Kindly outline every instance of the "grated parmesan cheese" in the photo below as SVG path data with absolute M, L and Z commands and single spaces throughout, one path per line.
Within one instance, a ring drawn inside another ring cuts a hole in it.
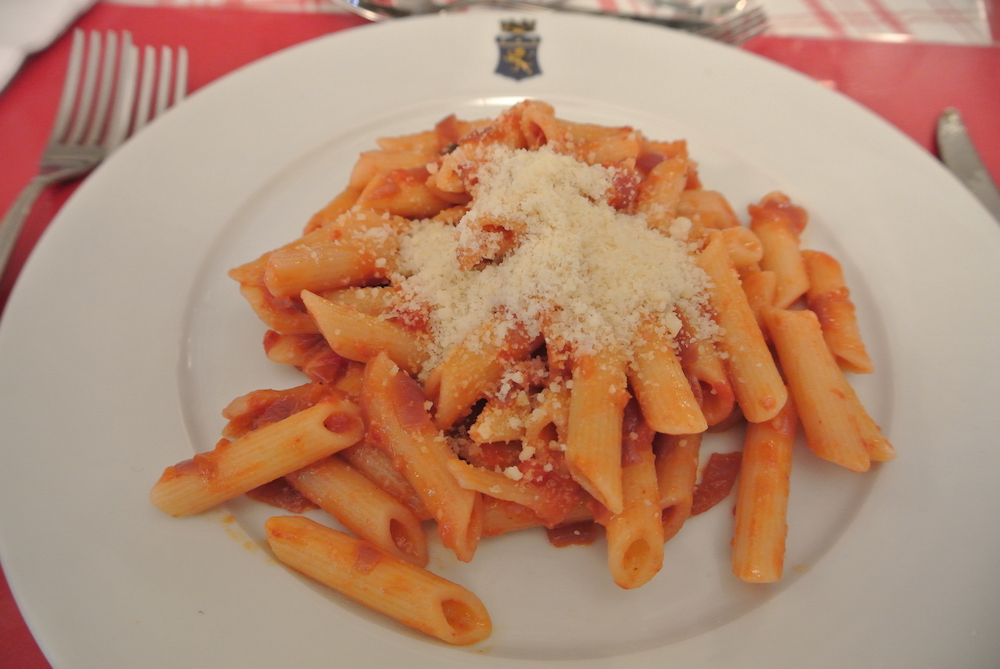
M 650 228 L 643 216 L 624 214 L 607 203 L 615 168 L 587 164 L 543 146 L 537 151 L 515 150 L 502 146 L 487 147 L 470 208 L 456 227 L 435 221 L 419 221 L 399 237 L 399 265 L 394 278 L 398 310 L 422 309 L 428 313 L 432 338 L 431 359 L 424 368 L 430 370 L 448 349 L 462 341 L 482 323 L 502 313 L 508 324 L 521 323 L 532 337 L 539 335 L 544 317 L 547 335 L 561 338 L 583 354 L 613 345 L 631 355 L 630 344 L 641 319 L 653 319 L 657 327 L 674 336 L 682 325 L 675 312 L 680 311 L 700 336 L 711 336 L 714 326 L 704 309 L 708 278 L 692 261 L 687 239 L 691 221 L 678 219 L 666 235 Z M 472 249 L 484 259 L 472 269 L 460 270 L 458 256 Z M 513 237 L 516 243 L 506 248 L 499 240 Z

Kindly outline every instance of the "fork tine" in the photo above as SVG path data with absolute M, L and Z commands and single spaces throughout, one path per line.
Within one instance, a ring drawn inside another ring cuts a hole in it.
M 50 141 L 60 141 L 65 135 L 75 104 L 83 60 L 84 40 L 84 34 L 82 30 L 76 29 L 73 34 L 73 39 L 69 63 L 59 106 Z
M 83 137 L 90 119 L 91 108 L 97 83 L 98 70 L 101 63 L 102 41 L 100 33 L 96 31 L 91 31 L 84 68 L 84 73 L 79 98 L 67 142 L 73 144 L 78 144 Z
M 178 48 L 176 74 L 174 85 L 173 98 L 173 104 L 176 105 L 186 97 L 187 91 L 188 63 L 188 53 L 186 48 L 182 46 Z
M 145 126 L 148 120 L 151 106 L 155 69 L 155 49 L 148 45 L 144 48 L 144 52 L 138 102 L 132 133 L 136 133 Z
M 135 91 L 138 55 L 138 50 L 132 42 L 131 32 L 125 31 L 123 35 L 119 69 L 116 87 L 116 97 L 113 114 L 105 143 L 106 151 L 111 152 L 124 141 L 128 133 L 135 99 Z
M 108 111 L 115 80 L 115 70 L 117 62 L 118 48 L 118 35 L 112 31 L 108 31 L 105 36 L 104 57 L 102 65 L 100 87 L 94 108 L 92 120 L 84 143 L 88 145 L 96 145 L 101 137 L 108 123 Z
M 160 52 L 160 58 L 159 69 L 157 77 L 157 89 L 153 111 L 153 118 L 159 117 L 169 106 L 170 84 L 172 78 L 173 60 L 173 53 L 171 49 L 162 45 Z

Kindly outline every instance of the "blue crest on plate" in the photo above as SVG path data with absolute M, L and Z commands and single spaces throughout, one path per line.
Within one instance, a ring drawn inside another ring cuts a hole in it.
M 541 38 L 534 34 L 535 20 L 507 20 L 501 21 L 502 34 L 498 35 L 496 39 L 500 51 L 498 63 L 495 72 L 502 75 L 518 80 L 541 74 L 541 69 L 537 61 L 538 49 Z

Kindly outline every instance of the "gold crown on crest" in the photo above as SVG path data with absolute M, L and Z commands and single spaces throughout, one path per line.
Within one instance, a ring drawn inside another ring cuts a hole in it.
M 522 19 L 524 20 L 507 20 L 501 21 L 501 27 L 504 32 L 521 33 L 532 32 L 535 27 L 535 20 Z

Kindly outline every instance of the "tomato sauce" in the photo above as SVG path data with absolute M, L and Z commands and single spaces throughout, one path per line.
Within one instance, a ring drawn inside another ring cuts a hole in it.
M 572 545 L 579 545 L 583 546 L 592 544 L 597 538 L 600 532 L 600 525 L 593 521 L 584 521 L 545 530 L 549 541 L 554 546 L 560 548 Z
M 697 485 L 694 492 L 691 512 L 692 516 L 705 512 L 726 498 L 730 493 L 738 477 L 742 458 L 742 452 L 712 453 L 703 472 L 701 481 Z

